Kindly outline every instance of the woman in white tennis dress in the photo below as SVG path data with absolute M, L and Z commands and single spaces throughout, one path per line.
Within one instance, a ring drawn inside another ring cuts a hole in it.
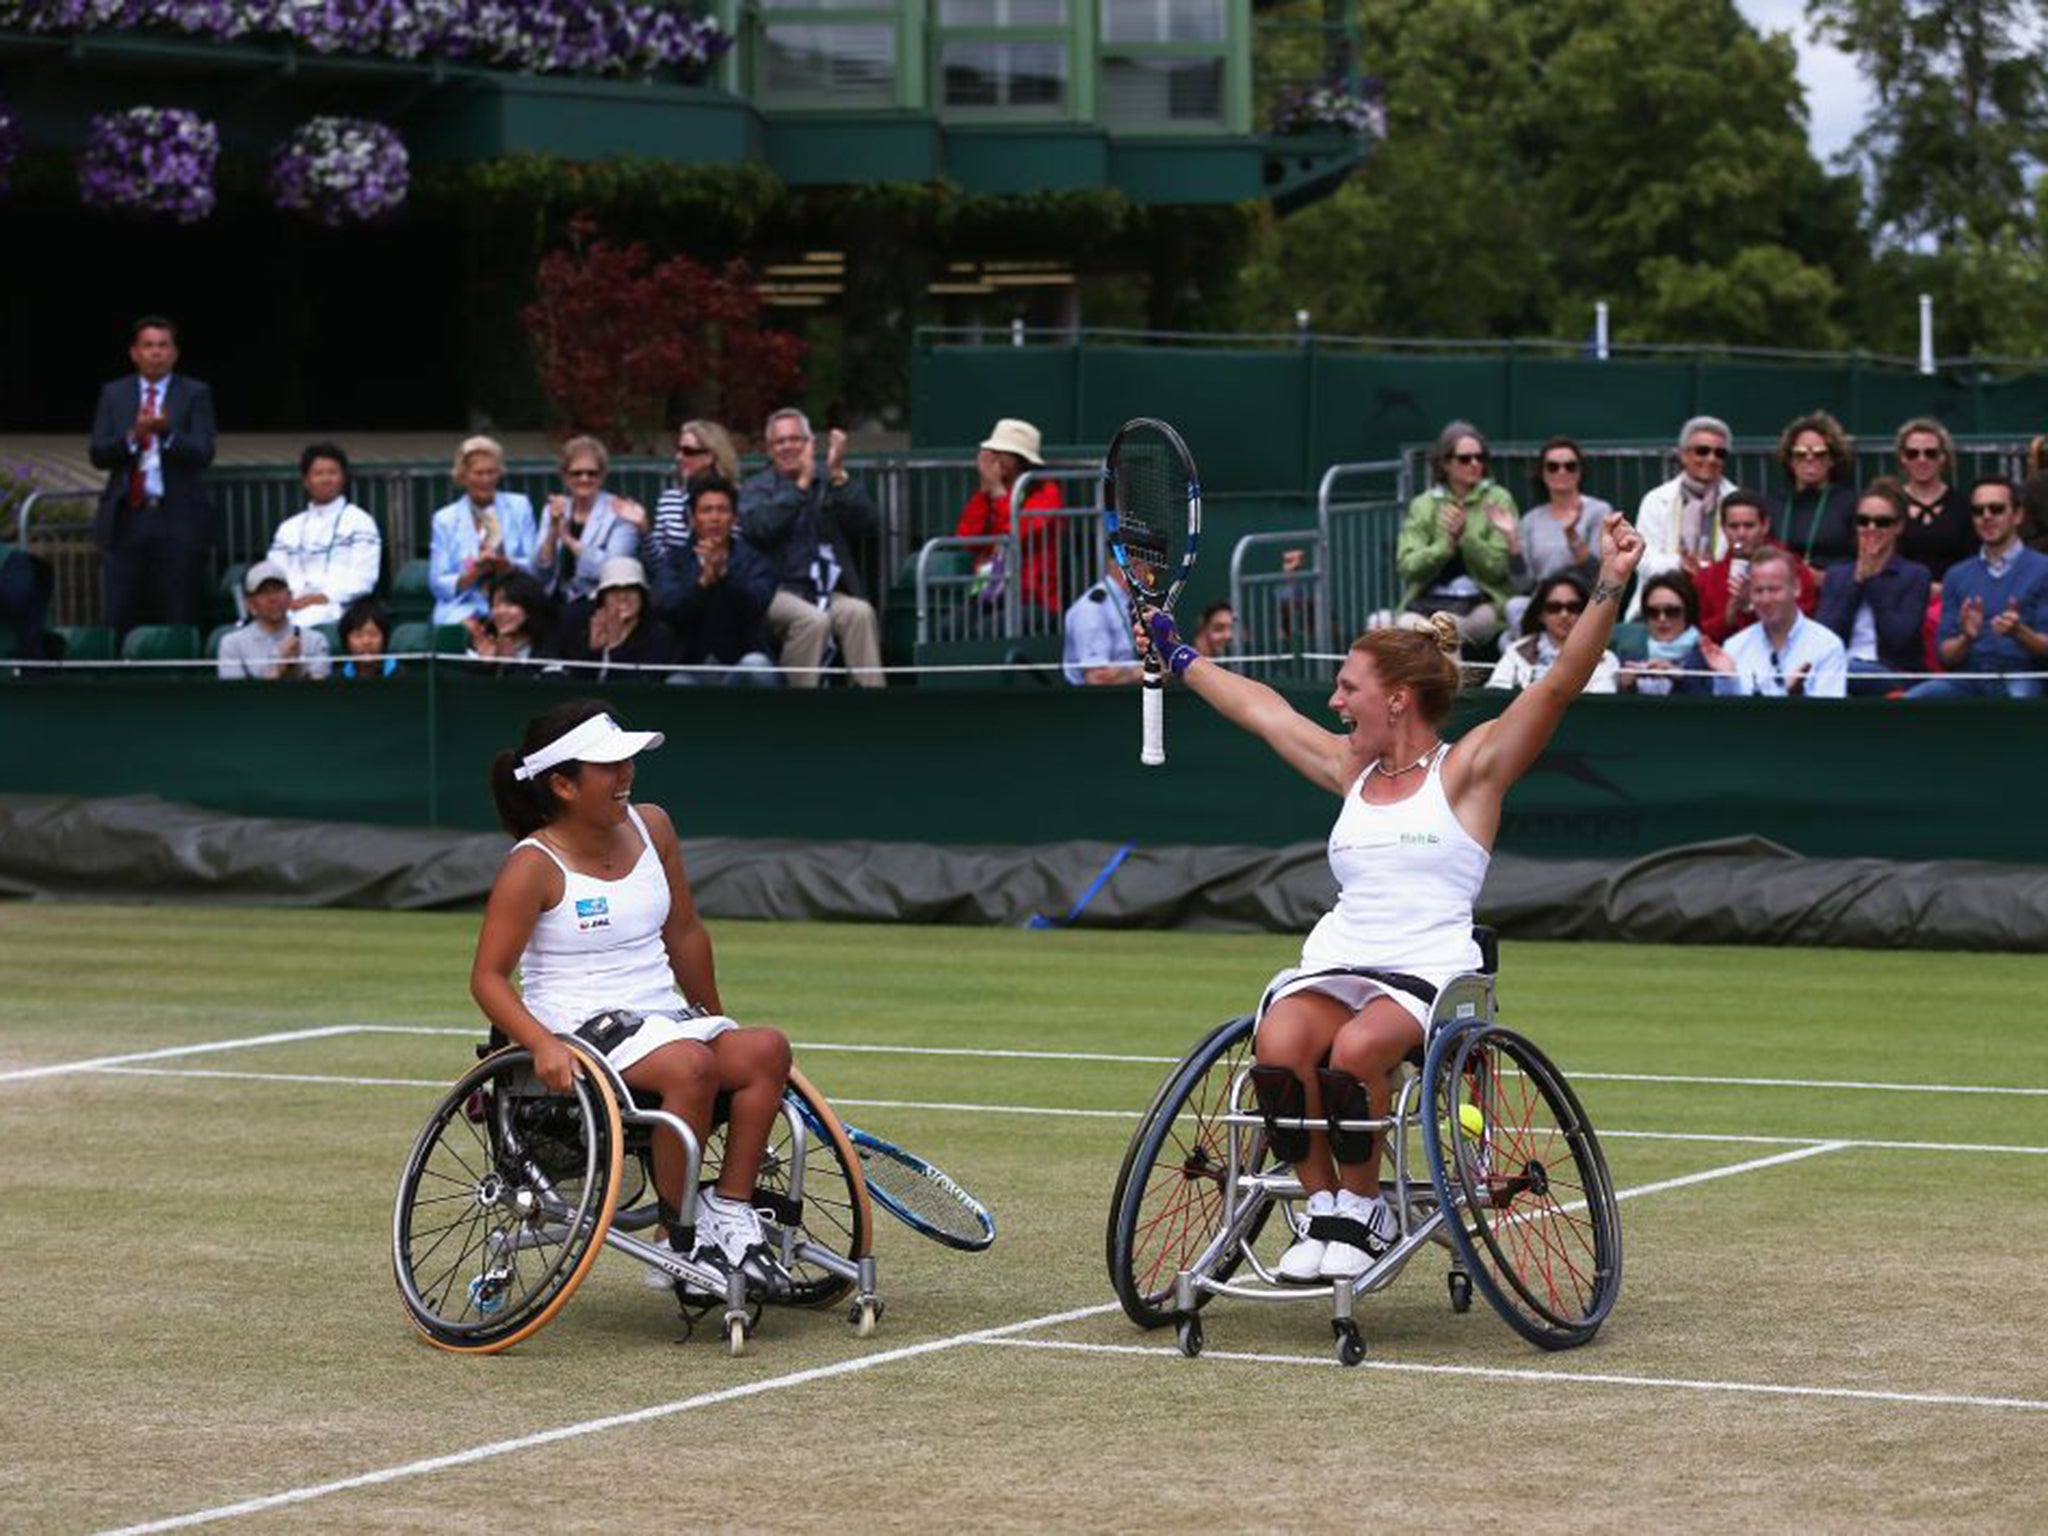
M 604 1053 L 632 1088 L 658 1094 L 662 1105 L 706 1138 L 717 1093 L 730 1093 L 725 1155 L 717 1184 L 697 1201 L 696 1253 L 736 1268 L 765 1250 L 764 1233 L 751 1203 L 760 1163 L 790 1070 L 789 1041 L 773 1028 L 741 1028 L 724 1014 L 718 993 L 710 938 L 694 906 L 674 825 L 660 807 L 631 804 L 636 753 L 663 744 L 661 733 L 623 731 L 602 703 L 574 700 L 530 721 L 519 751 L 501 753 L 491 768 L 492 793 L 502 825 L 520 841 L 509 854 L 489 897 L 471 976 L 471 994 L 496 1027 L 533 1053 L 536 1073 L 556 1091 L 568 1090 L 577 1060 L 559 1036 L 576 1035 Z M 652 1143 L 656 1188 L 673 1242 L 684 1202 L 685 1154 L 676 1136 L 658 1131 Z
M 1353 642 L 1329 701 L 1342 727 L 1334 733 L 1307 719 L 1271 688 L 1206 661 L 1181 642 L 1167 614 L 1149 614 L 1151 640 L 1178 676 L 1229 720 L 1259 736 L 1296 770 L 1344 799 L 1328 847 L 1341 894 L 1304 945 L 1301 964 L 1277 975 L 1261 1002 L 1255 1047 L 1263 1091 L 1289 1100 L 1282 1116 L 1324 1117 L 1323 1088 L 1362 1095 L 1374 1119 L 1389 1114 L 1389 1075 L 1423 1039 L 1435 994 L 1450 977 L 1479 966 L 1472 916 L 1508 790 L 1536 759 L 1599 664 L 1644 545 L 1636 531 L 1617 513 L 1601 530 L 1601 574 L 1586 612 L 1560 647 L 1555 663 L 1494 718 L 1449 744 L 1440 737 L 1459 687 L 1458 631 L 1447 614 L 1372 631 Z M 1379 1190 L 1379 1136 L 1335 1159 L 1327 1134 L 1295 1135 L 1306 1144 L 1286 1152 L 1308 1194 L 1308 1227 L 1282 1257 L 1278 1273 L 1297 1282 L 1356 1277 L 1389 1247 L 1397 1226 Z

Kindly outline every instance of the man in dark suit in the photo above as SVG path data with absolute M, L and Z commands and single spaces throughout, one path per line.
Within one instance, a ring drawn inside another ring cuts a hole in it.
M 178 356 L 175 325 L 160 316 L 146 316 L 132 326 L 130 353 L 136 372 L 104 385 L 97 402 L 90 448 L 91 463 L 109 473 L 93 523 L 93 540 L 102 552 L 106 622 L 119 633 L 145 622 L 200 623 L 199 581 L 212 544 L 211 513 L 201 477 L 215 453 L 215 416 L 208 386 L 174 371 Z

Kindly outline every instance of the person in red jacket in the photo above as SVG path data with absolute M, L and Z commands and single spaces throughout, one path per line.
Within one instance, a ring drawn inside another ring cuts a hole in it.
M 961 537 L 1003 535 L 1012 532 L 1012 489 L 1027 467 L 1042 467 L 1041 434 L 1035 426 L 1020 419 L 1000 419 L 978 453 L 979 489 L 965 504 L 955 533 Z M 1016 522 L 1021 569 L 1017 574 L 1022 599 L 1057 617 L 1065 610 L 1060 589 L 1058 519 L 1025 515 Z M 985 601 L 995 602 L 1009 573 L 1000 548 L 976 557 L 981 579 L 978 589 Z M 1021 512 L 1060 509 L 1064 504 L 1057 483 L 1047 480 L 1032 486 Z
M 1757 621 L 1749 600 L 1749 572 L 1753 557 L 1763 548 L 1785 549 L 1784 545 L 1770 535 L 1768 516 L 1762 496 L 1740 489 L 1724 497 L 1719 512 L 1728 552 L 1722 559 L 1701 567 L 1693 577 L 1699 599 L 1699 630 L 1715 642 L 1725 642 L 1731 634 Z M 1794 554 L 1791 560 L 1797 576 L 1797 604 L 1800 612 L 1811 618 L 1818 600 L 1819 582 L 1813 569 Z

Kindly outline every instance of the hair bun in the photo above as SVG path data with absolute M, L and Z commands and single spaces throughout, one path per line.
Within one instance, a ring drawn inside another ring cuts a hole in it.
M 1459 656 L 1462 646 L 1462 640 L 1455 617 L 1446 612 L 1438 611 L 1429 615 L 1428 624 L 1433 633 L 1438 650 L 1445 655 L 1454 658 Z

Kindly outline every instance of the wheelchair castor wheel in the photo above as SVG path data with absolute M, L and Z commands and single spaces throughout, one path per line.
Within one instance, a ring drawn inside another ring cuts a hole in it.
M 883 1310 L 883 1303 L 877 1298 L 865 1297 L 856 1301 L 849 1311 L 847 1318 L 857 1337 L 866 1338 L 873 1335 Z
M 744 1315 L 729 1315 L 726 1320 L 728 1351 L 731 1357 L 741 1357 L 745 1352 L 746 1344 L 753 1330 L 752 1326 Z
M 1472 1304 L 1472 1282 L 1469 1275 L 1460 1271 L 1451 1271 L 1446 1277 L 1451 1306 L 1454 1313 L 1463 1314 L 1469 1312 Z
M 1333 1330 L 1336 1342 L 1336 1357 L 1339 1363 L 1347 1367 L 1359 1365 L 1366 1356 L 1366 1348 L 1354 1320 L 1347 1318 L 1333 1319 Z
M 1176 1325 L 1176 1339 L 1179 1350 L 1186 1357 L 1191 1359 L 1200 1356 L 1204 1343 L 1203 1326 L 1199 1315 L 1190 1314 L 1182 1317 Z

